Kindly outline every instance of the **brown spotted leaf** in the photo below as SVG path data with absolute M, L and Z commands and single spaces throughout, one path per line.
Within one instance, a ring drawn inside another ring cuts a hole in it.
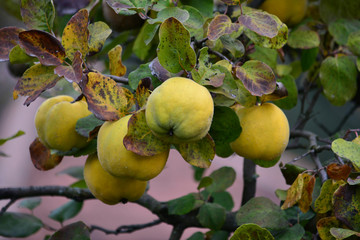
M 54 71 L 58 76 L 63 77 L 68 81 L 71 82 L 79 83 L 80 82 L 82 78 L 83 72 L 82 66 L 83 62 L 81 55 L 81 54 L 78 50 L 75 54 L 72 66 L 68 65 L 60 65 L 55 68 Z
M 88 26 L 89 32 L 89 52 L 92 54 L 99 52 L 102 48 L 107 38 L 108 38 L 112 31 L 106 23 L 99 21 L 94 23 L 93 23 Z
M 240 79 L 243 83 L 245 87 L 252 95 L 257 96 L 261 96 L 265 94 L 269 94 L 274 92 L 276 88 L 276 81 L 275 76 L 271 68 L 266 64 L 260 61 L 256 60 L 250 60 L 240 67 L 236 67 L 236 77 Z
M 241 4 L 241 2 L 247 1 L 245 0 L 220 0 L 223 2 L 228 5 L 237 5 Z
M 0 62 L 3 61 L 8 61 L 9 59 L 9 54 L 11 50 L 11 49 L 17 45 L 19 41 L 19 37 L 18 36 L 20 32 L 24 31 L 25 30 L 20 28 L 14 27 L 5 27 L 0 29 Z
M 334 193 L 338 188 L 340 186 L 346 183 L 343 181 L 334 181 L 331 179 L 327 179 L 323 184 L 321 188 L 320 194 L 316 200 L 314 204 L 314 209 L 316 213 L 325 213 L 333 209 L 332 201 Z
M 18 95 L 25 96 L 30 96 L 26 100 L 24 104 L 28 106 L 33 101 L 44 91 L 53 87 L 57 82 L 60 78 L 54 72 L 54 66 L 45 66 L 40 64 L 36 64 L 26 70 L 23 75 L 18 81 L 13 92 L 13 98 L 16 99 L 18 98 Z
M 137 104 L 140 109 L 145 107 L 147 100 L 151 93 L 150 94 L 151 82 L 151 78 L 143 78 L 145 79 L 141 79 L 138 86 L 136 90 L 136 100 Z
M 209 40 L 214 41 L 218 39 L 220 37 L 227 34 L 231 34 L 231 33 L 239 30 L 240 26 L 240 24 L 234 23 L 232 23 L 230 17 L 227 16 L 227 15 L 222 14 L 215 16 L 215 17 L 209 24 L 207 36 Z
M 356 232 L 349 229 L 339 228 L 331 228 L 330 231 L 331 235 L 332 235 L 338 239 L 340 239 L 339 240 L 348 238 L 352 236 L 358 236 L 356 237 L 360 238 L 360 232 Z
M 312 195 L 315 182 L 315 177 L 310 175 L 306 173 L 303 173 L 298 175 L 298 176 L 287 192 L 287 196 L 285 201 L 281 207 L 283 210 L 291 207 L 298 203 L 300 210 L 304 213 L 308 211 L 312 202 Z
M 89 109 L 98 119 L 106 121 L 112 121 L 120 119 L 123 116 L 125 116 L 134 104 L 134 97 L 132 93 L 127 89 L 118 85 L 114 80 L 99 73 L 95 72 L 90 72 L 87 76 L 87 78 L 83 78 L 79 85 L 82 90 L 82 92 L 86 98 L 88 103 Z
M 351 172 L 351 167 L 347 165 L 341 165 L 336 163 L 332 163 L 326 167 L 327 173 L 329 177 L 330 178 L 334 180 L 347 180 Z
M 360 232 L 360 188 L 357 186 L 352 186 L 345 184 L 347 185 L 340 186 L 334 194 L 333 202 L 334 208 L 334 213 L 337 219 L 338 219 L 343 223 L 354 230 Z
M 28 31 L 24 31 L 19 34 L 20 46 L 25 50 L 28 55 L 37 57 L 42 65 L 49 66 L 55 66 L 59 65 L 63 63 L 65 58 L 65 51 L 60 42 L 55 37 L 48 33 L 43 31 L 37 30 L 30 30 Z
M 261 98 L 261 102 L 263 103 L 269 101 L 279 100 L 284 98 L 288 96 L 288 92 L 285 86 L 282 82 L 276 82 L 276 87 L 275 91 L 270 94 L 263 95 Z
M 30 152 L 31 159 L 34 166 L 36 168 L 39 170 L 44 171 L 49 170 L 55 167 L 60 163 L 64 156 L 60 156 L 55 154 L 51 154 L 51 150 L 46 147 L 39 139 L 40 138 L 36 138 L 31 144 L 29 148 Z
M 122 56 L 122 49 L 121 45 L 117 45 L 108 52 L 110 74 L 117 76 L 124 76 L 126 72 L 126 65 L 125 67 L 122 63 L 121 54 Z
M 276 21 L 266 12 L 265 12 L 258 10 L 257 11 L 253 10 L 251 11 L 247 11 L 238 18 L 239 23 L 243 24 L 246 27 L 252 31 L 255 32 L 260 35 L 263 36 L 271 38 L 275 37 L 278 33 L 278 25 Z
M 193 142 L 177 144 L 174 145 L 184 159 L 185 161 L 194 166 L 202 168 L 209 168 L 215 156 L 215 143 L 209 134 L 208 133 L 205 137 L 197 141 Z
M 34 29 L 46 31 L 51 33 L 54 22 L 55 16 L 55 10 L 54 6 L 53 1 L 45 0 L 22 0 L 21 3 L 21 9 L 20 7 L 22 19 L 28 29 Z
M 131 116 L 128 125 L 128 132 L 123 141 L 124 145 L 126 149 L 140 155 L 145 156 L 152 156 L 169 150 L 169 144 L 157 138 L 152 132 L 148 126 L 146 122 L 145 115 L 145 110 L 140 110 Z
M 75 53 L 79 50 L 81 54 L 84 59 L 89 51 L 89 47 L 88 43 L 89 37 L 89 32 L 88 28 L 89 16 L 87 9 L 81 9 L 74 15 L 72 17 L 67 24 L 64 29 L 62 37 L 62 45 L 65 47 L 66 54 L 71 61 L 74 57 Z
M 336 227 L 340 227 L 342 226 L 341 222 L 334 217 L 333 216 L 331 217 L 326 217 L 322 218 L 317 222 L 316 227 L 318 231 L 321 240 L 334 240 L 334 237 L 331 235 L 330 230 L 332 228 Z

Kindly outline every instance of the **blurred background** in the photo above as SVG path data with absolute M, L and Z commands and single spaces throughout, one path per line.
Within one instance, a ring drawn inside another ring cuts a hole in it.
M 44 99 L 39 98 L 27 107 L 23 105 L 25 98 L 21 97 L 14 101 L 11 95 L 18 78 L 14 75 L 15 69 L 10 69 L 8 62 L 0 62 L 0 138 L 6 138 L 13 135 L 19 130 L 23 130 L 26 134 L 8 142 L 0 147 L 0 151 L 6 153 L 8 157 L 0 157 L 0 187 L 42 186 L 53 185 L 68 186 L 77 180 L 69 176 L 57 173 L 71 166 L 83 166 L 85 157 L 76 158 L 65 157 L 59 166 L 54 169 L 44 172 L 35 169 L 31 161 L 28 148 L 30 144 L 36 137 L 34 122 L 35 111 Z M 97 225 L 113 231 L 121 225 L 140 224 L 147 223 L 157 219 L 151 212 L 134 203 L 120 204 L 113 206 L 108 206 L 97 200 L 89 200 L 84 203 L 83 209 L 78 216 L 63 223 L 68 224 L 81 220 L 88 225 Z M 194 180 L 192 167 L 183 160 L 177 152 L 172 150 L 166 166 L 163 172 L 150 182 L 149 194 L 160 201 L 167 201 L 196 191 L 197 184 Z M 319 103 L 315 106 L 314 113 L 317 121 L 310 121 L 308 128 L 322 136 L 326 136 L 326 132 L 319 127 L 319 122 L 325 124 L 330 129 L 334 129 L 341 120 L 356 103 L 350 102 L 343 108 L 331 106 L 324 98 L 320 97 Z M 256 196 L 266 196 L 276 203 L 280 202 L 275 195 L 275 189 L 288 189 L 278 166 L 267 169 L 257 167 L 257 191 Z M 168 239 L 172 228 L 165 223 L 129 234 L 107 235 L 99 231 L 94 231 L 91 236 L 92 240 L 115 239 Z M 226 159 L 215 158 L 210 168 L 206 170 L 205 175 L 223 166 L 230 166 L 234 168 L 237 174 L 237 178 L 234 184 L 229 190 L 233 197 L 236 209 L 240 207 L 242 188 L 243 159 L 237 156 L 232 156 Z M 68 199 L 61 197 L 43 197 L 41 205 L 34 210 L 34 215 L 40 218 L 45 223 L 54 228 L 60 228 L 60 224 L 47 217 L 52 210 L 66 203 Z M 10 15 L 0 7 L 0 27 L 9 26 L 22 26 L 18 20 Z M 357 108 L 346 122 L 345 128 L 359 128 L 360 113 Z M 290 122 L 290 127 L 294 123 L 300 110 L 296 108 L 286 112 Z M 299 155 L 300 151 L 287 151 L 282 157 L 281 161 L 286 162 Z M 48 234 L 53 233 L 43 229 L 36 234 L 26 239 L 36 240 L 43 239 Z M 186 239 L 196 231 L 205 231 L 201 229 L 186 229 L 182 239 Z M 21 211 L 29 213 L 30 211 L 18 208 L 18 201 L 10 207 L 9 211 Z M 307 159 L 303 159 L 298 164 L 312 168 L 312 163 Z M 0 208 L 6 205 L 8 201 L 0 200 Z

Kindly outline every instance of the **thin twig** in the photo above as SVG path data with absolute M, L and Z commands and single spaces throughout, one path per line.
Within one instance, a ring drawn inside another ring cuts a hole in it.
M 110 234 L 119 235 L 117 234 L 127 233 L 131 233 L 135 231 L 143 229 L 157 225 L 163 222 L 159 219 L 158 219 L 151 222 L 143 224 L 125 225 L 121 226 L 114 230 L 109 230 L 99 226 L 95 225 L 91 225 L 90 228 L 90 232 L 97 230 L 103 232 L 108 235 Z
M 16 202 L 16 199 L 10 199 L 10 201 L 2 208 L 0 212 L 0 216 L 4 214 L 10 206 Z
M 105 76 L 109 77 L 115 81 L 116 82 L 120 83 L 127 84 L 129 83 L 128 78 L 124 77 L 121 77 L 113 75 L 107 74 L 102 74 Z
M 213 54 L 220 58 L 224 59 L 225 60 L 226 60 L 233 65 L 234 65 L 233 62 L 224 55 L 222 53 L 215 51 L 211 49 L 208 49 L 208 52 L 211 54 Z
M 318 158 L 317 152 L 316 154 L 315 152 L 311 154 L 312 159 L 316 166 L 319 171 L 320 178 L 322 183 L 323 183 L 328 179 L 326 171 L 322 165 L 322 164 L 319 157 Z

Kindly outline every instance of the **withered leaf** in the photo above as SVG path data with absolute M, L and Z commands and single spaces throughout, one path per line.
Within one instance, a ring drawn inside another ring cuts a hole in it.
M 238 17 L 239 22 L 251 30 L 262 36 L 265 36 L 271 38 L 275 37 L 278 33 L 278 26 L 276 21 L 266 12 L 255 10 L 251 11 L 248 11 Z
M 17 45 L 19 41 L 19 37 L 18 36 L 20 32 L 21 32 L 25 30 L 17 27 L 5 27 L 0 29 L 0 62 L 3 61 L 8 61 L 9 59 L 9 54 L 12 48 L 16 46 Z
M 262 103 L 264 102 L 278 100 L 282 99 L 288 96 L 288 92 L 285 86 L 282 82 L 276 82 L 276 89 L 272 93 L 264 95 L 261 97 L 261 101 Z
M 240 24 L 234 23 L 232 23 L 230 17 L 224 14 L 222 14 L 215 16 L 215 17 L 210 23 L 208 27 L 208 31 L 207 35 L 209 40 L 214 41 L 216 40 L 223 35 L 228 34 L 230 34 L 235 31 L 238 31 L 240 27 Z
M 123 141 L 125 148 L 128 150 L 143 156 L 152 156 L 163 152 L 168 151 L 169 147 L 170 147 L 168 143 L 164 142 L 155 136 L 151 131 L 146 122 L 145 115 L 145 110 L 141 110 L 132 115 L 128 123 L 128 132 Z
M 121 54 L 122 56 L 122 49 L 121 45 L 117 45 L 108 52 L 109 62 L 109 66 L 110 74 L 117 76 L 124 76 L 126 72 L 126 65 L 125 67 L 122 63 Z
M 19 33 L 20 45 L 26 52 L 28 54 L 32 56 L 36 56 L 39 60 L 42 65 L 49 66 L 53 65 L 55 66 L 59 65 L 63 63 L 65 58 L 65 53 L 64 49 L 59 41 L 55 37 L 48 33 L 43 31 L 37 30 L 30 30 L 28 31 L 24 31 Z
M 118 85 L 114 80 L 99 73 L 95 72 L 90 72 L 87 76 L 83 78 L 79 85 L 82 90 L 82 92 L 86 98 L 88 103 L 89 109 L 99 119 L 106 121 L 112 121 L 120 119 L 120 117 L 125 116 L 134 104 L 134 97 L 132 93 L 127 89 Z
M 44 171 L 49 170 L 55 167 L 62 161 L 63 157 L 55 154 L 51 154 L 51 150 L 46 147 L 39 139 L 40 138 L 36 138 L 31 144 L 29 148 L 32 162 L 35 168 L 39 170 Z
M 236 75 L 243 83 L 245 87 L 252 95 L 257 96 L 261 96 L 265 94 L 269 94 L 273 92 L 276 88 L 276 81 L 275 76 L 271 68 L 266 64 L 260 61 L 254 60 L 250 60 L 240 67 L 236 67 Z
M 81 55 L 81 54 L 78 50 L 75 54 L 72 66 L 68 65 L 60 65 L 56 67 L 54 71 L 58 76 L 63 77 L 68 81 L 71 82 L 79 83 L 80 82 L 82 78 L 83 72 L 82 66 L 83 62 Z
M 336 163 L 332 163 L 326 167 L 326 170 L 329 177 L 330 178 L 334 180 L 347 180 L 351 172 L 351 167 L 347 165 L 341 165 Z
M 82 55 L 83 59 L 89 51 L 88 38 L 89 40 L 89 32 L 88 28 L 89 16 L 87 9 L 81 9 L 74 15 L 72 17 L 67 24 L 64 29 L 62 37 L 62 45 L 64 46 L 66 54 L 71 61 L 73 59 L 76 52 L 79 51 Z
M 135 94 L 137 104 L 139 108 L 141 108 L 145 107 L 148 97 L 150 96 L 151 80 L 150 78 L 143 78 L 145 79 L 141 79 L 138 86 L 136 90 L 136 96 Z
M 93 54 L 99 52 L 102 48 L 107 38 L 108 38 L 112 31 L 106 23 L 99 21 L 94 23 L 93 23 L 88 26 L 89 32 L 89 50 L 90 54 Z
M 25 96 L 30 96 L 26 100 L 24 104 L 28 106 L 33 101 L 44 91 L 48 89 L 53 87 L 61 78 L 57 76 L 54 72 L 54 66 L 45 66 L 40 64 L 36 64 L 26 70 L 23 75 L 18 81 L 13 92 L 13 98 L 16 99 L 18 98 L 18 95 Z

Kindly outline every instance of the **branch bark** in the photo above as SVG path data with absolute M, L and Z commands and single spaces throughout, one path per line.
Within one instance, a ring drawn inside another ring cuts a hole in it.
M 243 205 L 255 196 L 256 190 L 256 166 L 254 162 L 252 160 L 244 158 L 243 171 L 243 182 L 244 182 L 243 186 L 243 190 L 241 206 Z

